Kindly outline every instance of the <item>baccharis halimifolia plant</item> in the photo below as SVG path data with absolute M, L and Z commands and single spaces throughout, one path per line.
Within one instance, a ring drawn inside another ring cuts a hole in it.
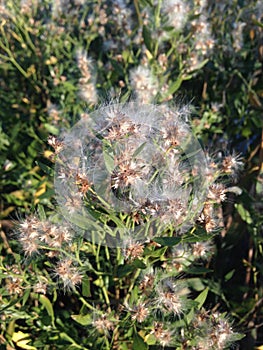
M 234 192 L 233 187 L 229 188 L 225 177 L 233 177 L 241 166 L 239 156 L 211 157 L 205 154 L 191 130 L 189 122 L 189 111 L 187 107 L 143 104 L 139 101 L 124 104 L 116 103 L 106 104 L 84 117 L 67 133 L 60 139 L 51 136 L 48 141 L 54 151 L 55 169 L 55 188 L 58 207 L 57 213 L 47 218 L 34 215 L 28 217 L 18 225 L 18 238 L 29 261 L 42 261 L 48 259 L 48 275 L 53 284 L 44 288 L 37 287 L 40 294 L 51 293 L 58 285 L 67 293 L 70 289 L 82 306 L 79 314 L 70 315 L 75 321 L 86 327 L 87 336 L 82 339 L 83 348 L 93 347 L 97 349 L 129 349 L 132 343 L 142 349 L 157 345 L 179 349 L 224 349 L 241 336 L 232 329 L 231 323 L 225 315 L 203 309 L 208 291 L 200 277 L 197 290 L 192 283 L 191 273 L 209 273 L 208 265 L 214 250 L 213 237 L 217 232 L 220 219 L 220 203 L 227 200 L 228 191 Z M 35 289 L 40 283 L 39 277 Z

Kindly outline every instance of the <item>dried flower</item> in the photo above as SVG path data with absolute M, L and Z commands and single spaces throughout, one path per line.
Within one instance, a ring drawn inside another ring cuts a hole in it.
M 6 286 L 5 286 L 7 290 L 10 295 L 17 295 L 19 296 L 23 294 L 23 288 L 22 284 L 23 280 L 22 278 L 11 277 L 11 278 L 6 279 Z
M 220 183 L 214 183 L 216 184 L 212 184 L 209 188 L 208 194 L 207 196 L 208 200 L 213 201 L 211 202 L 217 203 L 224 202 L 226 199 L 226 191 L 227 191 L 224 185 Z
M 136 320 L 137 322 L 141 323 L 149 316 L 150 312 L 150 311 L 145 302 L 139 302 L 135 305 L 130 306 L 127 302 L 125 305 L 125 307 L 131 314 L 131 316 L 132 320 Z
M 144 275 L 142 280 L 139 285 L 139 289 L 146 295 L 152 293 L 155 278 L 153 273 L 149 273 Z
M 211 255 L 213 247 L 212 244 L 209 242 L 197 242 L 192 245 L 192 253 L 195 258 L 206 258 L 210 253 Z
M 124 246 L 123 253 L 126 259 L 130 259 L 131 261 L 142 256 L 144 251 L 144 245 L 131 239 L 130 239 L 124 243 Z
M 62 281 L 65 289 L 71 289 L 77 285 L 81 283 L 83 277 L 78 268 L 74 266 L 72 259 L 68 258 L 61 258 L 57 264 L 57 265 L 54 271 L 56 277 L 57 276 Z
M 194 36 L 193 34 L 195 49 L 198 51 L 204 56 L 208 55 L 209 51 L 210 53 L 214 46 L 214 40 L 211 35 L 211 31 L 210 27 L 209 22 L 205 14 L 203 14 L 198 17 L 198 19 L 192 22 L 192 27 L 194 32 Z
M 184 311 L 186 306 L 185 301 L 185 297 L 188 293 L 188 290 L 181 281 L 176 283 L 173 279 L 169 278 L 164 278 L 158 282 L 155 288 L 156 297 L 154 302 L 157 308 L 162 310 L 164 314 L 165 313 L 172 313 L 176 315 L 180 315 Z
M 44 295 L 46 294 L 48 285 L 47 282 L 40 281 L 34 285 L 33 288 L 34 292 L 37 293 L 44 294 Z
M 63 142 L 59 140 L 59 139 L 52 135 L 53 136 L 49 136 L 47 141 L 50 146 L 54 149 L 55 153 L 55 155 L 59 154 L 62 151 L 63 147 Z
M 198 219 L 197 218 L 197 223 L 198 223 L 205 228 L 205 230 L 209 233 L 216 229 L 217 227 L 216 221 L 215 221 L 214 217 L 214 213 L 213 204 L 212 204 L 208 202 L 204 205 L 203 210 Z
M 242 158 L 239 154 L 232 153 L 234 154 L 226 156 L 222 159 L 222 165 L 221 163 L 222 171 L 223 173 L 228 174 L 235 176 L 240 169 L 242 169 L 243 165 Z
M 79 94 L 80 98 L 87 102 L 94 104 L 97 103 L 97 94 L 95 84 L 95 74 L 91 59 L 88 58 L 86 53 L 82 50 L 78 50 L 77 53 L 77 64 L 82 76 L 79 80 Z
M 39 232 L 42 228 L 42 224 L 40 220 L 35 216 L 32 215 L 25 218 L 25 220 L 21 222 L 18 226 L 18 231 L 19 235 L 18 238 L 26 255 L 30 256 L 35 253 L 38 253 L 40 241 L 39 240 Z
M 97 315 L 92 324 L 96 329 L 98 332 L 103 334 L 107 336 L 109 336 L 109 331 L 113 330 L 114 328 L 114 323 L 110 320 L 109 319 L 107 314 L 100 314 L 102 315 Z
M 5 281 L 5 287 L 10 295 L 17 295 L 19 296 L 23 294 L 24 287 L 23 286 L 23 277 L 21 273 L 20 269 L 18 265 L 13 265 L 10 267 L 7 266 L 7 271 L 3 274 L 7 275 L 7 277 Z
M 168 24 L 174 27 L 176 31 L 181 31 L 187 21 L 188 16 L 189 12 L 189 6 L 184 1 L 180 0 L 164 0 L 163 3 L 162 10 L 168 17 Z
M 162 346 L 166 346 L 171 345 L 172 339 L 172 332 L 169 330 L 164 328 L 164 324 L 159 322 L 155 322 L 153 331 L 150 333 L 154 334 L 154 335 L 156 339 Z
M 78 186 L 79 190 L 82 194 L 86 194 L 90 189 L 92 184 L 87 177 L 87 175 L 85 174 L 78 173 L 76 176 L 76 183 Z
M 131 85 L 133 88 L 139 101 L 143 103 L 148 103 L 152 102 L 154 98 L 158 91 L 158 83 L 156 79 L 153 75 L 150 69 L 141 65 L 137 67 L 130 71 L 130 77 Z

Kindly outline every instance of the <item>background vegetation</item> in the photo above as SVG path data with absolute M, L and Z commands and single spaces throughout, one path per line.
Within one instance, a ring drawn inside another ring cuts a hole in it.
M 81 269 L 81 283 L 72 283 L 62 278 L 54 248 L 48 249 L 46 254 L 25 254 L 22 239 L 16 233 L 23 234 L 23 224 L 36 225 L 31 216 L 37 215 L 43 223 L 52 216 L 52 225 L 59 225 L 53 186 L 52 142 L 47 142 L 49 136 L 62 135 L 81 118 L 85 118 L 97 105 L 117 98 L 121 103 L 135 97 L 140 103 L 167 103 L 172 106 L 188 106 L 192 113 L 189 123 L 205 150 L 209 150 L 210 159 L 221 162 L 229 155 L 239 164 L 241 157 L 244 165 L 223 182 L 235 188 L 220 207 L 220 228 L 213 237 L 214 248 L 213 255 L 189 268 L 189 264 L 174 274 L 188 276 L 192 297 L 195 303 L 187 306 L 187 315 L 204 307 L 211 312 L 209 327 L 215 327 L 215 313 L 227 314 L 234 330 L 245 334 L 245 338 L 233 337 L 237 349 L 259 349 L 263 342 L 262 326 L 263 322 L 262 306 L 263 298 L 262 277 L 263 261 L 262 238 L 263 150 L 262 117 L 263 82 L 262 77 L 263 47 L 263 6 L 261 1 L 136 0 L 132 1 L 32 0 L 2 0 L 0 4 L 0 158 L 1 272 L 1 326 L 0 345 L 7 349 L 57 349 L 61 348 L 84 349 L 131 349 L 159 348 L 156 342 L 134 323 L 135 313 L 132 305 L 126 307 L 118 335 L 112 336 L 113 326 L 117 324 L 117 306 L 110 303 L 123 305 L 127 294 L 136 301 L 140 289 L 134 287 L 140 272 L 151 266 L 159 269 L 168 256 L 169 243 L 162 241 L 159 246 L 146 246 L 135 260 L 123 257 L 123 250 L 110 251 L 77 238 L 70 240 L 70 248 L 62 246 L 58 248 L 79 256 Z M 181 333 L 172 349 L 204 349 L 193 341 L 196 337 L 189 323 L 186 337 Z M 189 241 L 189 233 L 185 236 L 188 243 L 196 243 L 205 239 L 203 230 L 201 235 Z M 177 330 L 181 329 L 180 319 L 169 318 Z M 107 318 L 102 327 L 97 323 L 106 314 Z M 74 264 L 69 271 L 73 274 L 78 271 Z M 228 343 L 213 348 L 228 348 Z M 177 240 L 170 245 L 178 247 Z M 149 329 L 148 334 L 158 335 Z M 167 271 L 166 278 L 172 278 Z

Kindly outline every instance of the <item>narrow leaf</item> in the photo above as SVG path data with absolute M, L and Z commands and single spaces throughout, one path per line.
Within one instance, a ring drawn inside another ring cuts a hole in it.
M 181 238 L 179 237 L 158 237 L 154 239 L 155 242 L 162 245 L 163 246 L 174 246 L 180 243 L 181 242 Z
M 142 32 L 145 45 L 147 49 L 151 52 L 152 52 L 152 41 L 151 34 L 149 30 L 146 26 L 143 26 L 143 32 Z
M 54 312 L 52 304 L 49 299 L 45 296 L 44 295 L 40 295 L 39 298 L 39 300 L 46 310 L 48 314 L 51 318 L 52 324 L 54 326 L 55 317 L 54 316 Z
M 208 294 L 209 289 L 208 287 L 204 289 L 198 296 L 195 300 L 197 303 L 198 301 L 198 309 L 200 310 L 205 302 Z

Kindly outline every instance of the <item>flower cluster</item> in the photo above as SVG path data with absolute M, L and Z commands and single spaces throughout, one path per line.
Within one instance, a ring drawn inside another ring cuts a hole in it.
M 78 49 L 77 54 L 77 64 L 79 69 L 81 73 L 81 76 L 79 80 L 79 95 L 81 99 L 92 104 L 96 104 L 97 102 L 97 96 L 95 84 L 96 78 L 91 60 L 87 57 L 87 54 L 83 51 Z
M 199 144 L 192 134 L 190 127 L 184 119 L 190 113 L 184 108 L 176 107 L 172 110 L 165 106 L 144 105 L 137 102 L 132 102 L 125 104 L 112 104 L 101 108 L 91 114 L 89 118 L 82 119 L 64 138 L 62 151 L 58 154 L 55 184 L 59 204 L 74 221 L 74 215 L 82 215 L 86 212 L 86 218 L 91 218 L 84 207 L 92 201 L 93 205 L 97 204 L 97 212 L 102 205 L 106 209 L 110 207 L 116 215 L 124 213 L 130 216 L 133 223 L 126 228 L 134 232 L 141 226 L 150 221 L 155 228 L 172 225 L 178 232 L 185 226 L 193 223 L 202 209 L 204 197 L 207 190 L 206 169 L 206 160 Z M 144 237 L 140 230 L 140 236 L 133 235 L 133 239 L 147 239 L 154 236 L 155 232 Z
M 203 350 L 208 349 L 219 350 L 223 350 L 225 349 L 238 338 L 238 334 L 234 332 L 230 323 L 228 319 L 224 315 L 217 312 L 211 313 L 207 311 L 202 309 L 195 317 L 193 321 L 193 325 L 196 329 L 195 333 L 196 345 L 192 348 L 195 350 Z

